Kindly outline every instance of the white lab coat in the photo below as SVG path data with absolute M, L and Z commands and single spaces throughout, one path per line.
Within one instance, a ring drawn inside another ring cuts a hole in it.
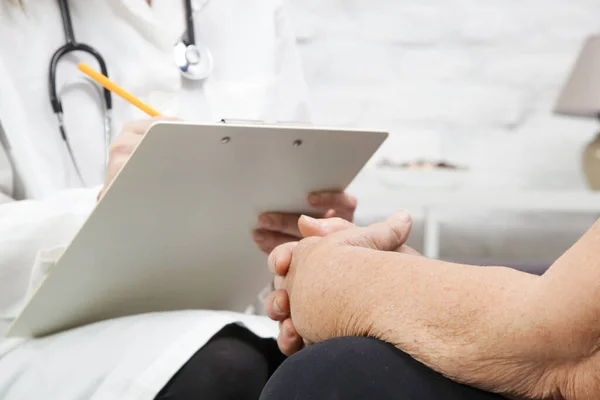
M 0 147 L 0 329 L 4 330 L 21 309 L 28 294 L 43 279 L 46 268 L 54 262 L 94 206 L 104 173 L 104 153 L 101 104 L 90 84 L 68 83 L 81 75 L 74 67 L 79 60 L 97 65 L 86 55 L 73 54 L 59 64 L 58 86 L 65 87 L 63 105 L 68 134 L 88 187 L 81 188 L 57 128 L 57 122 L 49 104 L 47 76 L 50 56 L 64 41 L 60 13 L 55 0 L 25 0 L 23 11 L 10 2 L 0 0 Z M 76 39 L 93 46 L 104 56 L 111 78 L 164 114 L 179 116 L 188 120 L 218 121 L 222 118 L 291 121 L 306 120 L 308 116 L 305 85 L 293 35 L 280 0 L 193 0 L 197 40 L 207 45 L 213 53 L 215 69 L 208 80 L 200 84 L 183 80 L 173 61 L 173 45 L 184 30 L 183 2 L 175 0 L 153 0 L 151 8 L 144 0 L 69 0 Z M 176 371 L 224 325 L 234 322 L 242 323 L 261 337 L 274 337 L 278 328 L 263 316 L 205 311 L 185 311 L 136 316 L 103 322 L 39 339 L 0 339 L 0 399 L 152 399 Z M 117 134 L 126 121 L 146 117 L 141 112 L 114 95 L 113 126 Z

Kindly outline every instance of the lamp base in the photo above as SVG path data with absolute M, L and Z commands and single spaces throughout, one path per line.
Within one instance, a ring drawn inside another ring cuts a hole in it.
M 586 146 L 583 152 L 582 159 L 583 168 L 587 182 L 591 189 L 596 191 L 600 190 L 600 131 L 595 138 Z

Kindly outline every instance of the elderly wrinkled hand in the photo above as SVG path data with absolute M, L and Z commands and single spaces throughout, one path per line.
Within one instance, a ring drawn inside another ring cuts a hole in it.
M 290 355 L 298 351 L 310 342 L 304 340 L 298 333 L 290 316 L 290 303 L 285 278 L 291 265 L 294 252 L 299 242 L 291 242 L 278 247 L 272 252 L 269 258 L 269 269 L 276 275 L 275 282 L 275 291 L 271 293 L 265 304 L 266 310 L 269 317 L 280 322 L 280 333 L 278 339 L 279 348 L 285 355 Z M 299 230 L 304 237 L 322 237 L 339 232 L 357 228 L 353 223 L 337 218 L 318 220 L 303 216 L 298 223 Z M 411 226 L 410 217 L 403 211 L 396 216 L 403 223 L 395 228 L 398 232 L 397 241 L 389 250 L 415 255 L 420 255 L 419 253 L 404 244 L 409 235 Z M 314 278 L 318 279 L 320 273 L 316 272 Z M 358 228 L 362 232 L 364 228 Z M 305 245 L 301 241 L 301 246 Z
M 275 251 L 270 254 L 268 263 L 270 271 L 276 275 L 274 281 L 275 291 L 271 292 L 265 303 L 265 308 L 268 316 L 272 319 L 280 322 L 280 332 L 277 341 L 279 347 L 283 354 L 290 355 L 298 351 L 310 343 L 304 340 L 297 332 L 290 317 L 290 312 L 289 299 L 287 291 L 281 288 L 282 279 L 287 273 L 291 260 L 293 250 L 298 242 L 296 241 L 287 243 L 278 247 Z M 332 233 L 354 227 L 354 224 L 341 218 L 334 218 L 317 220 L 303 215 L 298 221 L 298 231 L 304 237 L 312 237 L 310 236 L 322 237 Z
M 253 233 L 253 239 L 259 248 L 264 252 L 268 254 L 276 247 L 282 244 L 299 240 L 303 237 L 298 226 L 300 215 L 296 214 L 282 213 L 265 213 L 259 216 L 258 227 Z M 321 210 L 325 213 L 323 218 L 331 218 L 336 217 L 348 221 L 352 221 L 357 204 L 356 198 L 343 192 L 335 191 L 331 192 L 319 192 L 310 194 L 307 201 L 310 206 Z

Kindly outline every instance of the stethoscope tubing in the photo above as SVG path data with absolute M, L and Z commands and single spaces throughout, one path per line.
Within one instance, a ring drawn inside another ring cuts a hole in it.
M 96 60 L 103 75 L 109 77 L 107 65 L 99 51 L 87 44 L 77 42 L 75 36 L 69 7 L 68 0 L 57 0 L 59 5 L 65 38 L 65 44 L 55 51 L 51 58 L 49 67 L 48 82 L 49 97 L 52 109 L 57 118 L 59 131 L 62 139 L 65 143 L 70 157 L 82 185 L 86 186 L 81 170 L 77 162 L 64 125 L 63 110 L 60 93 L 57 88 L 57 67 L 62 58 L 69 53 L 76 51 L 87 53 Z M 175 47 L 175 51 L 183 50 L 184 64 L 178 66 L 183 76 L 192 80 L 201 80 L 207 77 L 212 69 L 212 57 L 208 48 L 196 46 L 192 4 L 191 0 L 184 0 L 186 31 L 181 40 Z M 112 108 L 113 104 L 111 92 L 94 84 L 101 94 L 103 100 L 105 145 L 106 163 L 108 159 L 108 151 L 111 139 L 112 123 Z M 191 50 L 205 61 L 203 67 L 189 59 L 186 52 Z

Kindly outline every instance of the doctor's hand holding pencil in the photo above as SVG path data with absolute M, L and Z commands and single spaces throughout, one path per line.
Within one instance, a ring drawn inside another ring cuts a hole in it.
M 141 141 L 143 136 L 148 130 L 152 124 L 158 121 L 171 120 L 178 120 L 178 118 L 162 116 L 159 112 L 119 86 L 101 73 L 96 71 L 84 63 L 79 63 L 77 68 L 106 89 L 118 95 L 150 116 L 150 118 L 128 122 L 123 127 L 119 136 L 111 143 L 107 161 L 105 182 L 98 196 L 98 200 L 100 200 L 110 185 L 138 145 Z

